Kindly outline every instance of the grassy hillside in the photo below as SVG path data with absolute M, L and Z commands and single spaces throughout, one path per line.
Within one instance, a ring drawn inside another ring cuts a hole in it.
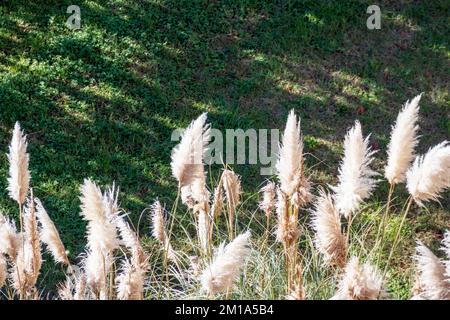
M 418 1 L 381 1 L 382 30 L 368 30 L 366 9 L 373 1 L 184 1 L 143 1 L 128 0 L 106 1 L 78 1 L 81 11 L 81 29 L 73 32 L 66 27 L 67 7 L 74 1 L 11 1 L 0 3 L 0 211 L 15 216 L 18 210 L 6 192 L 8 166 L 6 152 L 14 122 L 19 120 L 28 135 L 33 192 L 42 199 L 61 232 L 62 238 L 73 257 L 83 250 L 85 225 L 79 216 L 79 186 L 85 177 L 91 177 L 103 186 L 115 181 L 120 187 L 121 205 L 130 212 L 133 221 L 137 222 L 139 215 L 156 197 L 170 206 L 176 195 L 176 183 L 170 172 L 170 153 L 175 143 L 170 141 L 172 130 L 185 126 L 202 112 L 207 112 L 213 127 L 218 129 L 283 128 L 288 112 L 292 107 L 301 117 L 306 144 L 307 164 L 315 185 L 335 183 L 344 134 L 357 118 L 362 123 L 364 134 L 372 133 L 372 148 L 379 149 L 377 167 L 382 171 L 390 127 L 403 103 L 422 92 L 419 152 L 450 137 L 449 62 L 449 2 L 444 0 Z M 433 247 L 437 245 L 445 229 L 449 227 L 449 197 L 447 192 L 441 204 L 415 210 L 406 232 L 411 241 L 418 236 Z M 244 190 L 250 207 L 258 198 L 254 195 L 266 178 L 259 176 L 259 167 L 254 165 L 233 167 L 242 177 Z M 384 200 L 388 186 L 384 181 L 370 203 L 376 207 Z M 399 268 L 409 269 L 409 261 L 397 261 Z M 141 222 L 143 233 L 148 232 L 149 221 Z M 390 285 L 405 289 L 401 279 Z M 219 168 L 214 166 L 212 176 L 216 179 Z M 398 198 L 405 198 L 405 192 L 398 192 Z M 401 208 L 402 202 L 398 199 L 395 205 Z

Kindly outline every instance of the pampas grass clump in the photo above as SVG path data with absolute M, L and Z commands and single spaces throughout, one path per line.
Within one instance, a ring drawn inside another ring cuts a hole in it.
M 105 299 L 137 300 L 146 299 L 207 299 L 217 298 L 302 300 L 306 299 L 373 300 L 396 296 L 396 292 L 387 293 L 385 286 L 398 269 L 390 263 L 397 254 L 397 245 L 405 238 L 401 232 L 410 211 L 432 200 L 439 200 L 450 185 L 450 144 L 445 140 L 414 160 L 418 139 L 419 103 L 422 95 L 418 95 L 402 108 L 392 129 L 384 175 L 389 186 L 388 201 L 377 207 L 362 205 L 373 193 L 377 184 L 374 154 L 369 145 L 370 134 L 364 138 L 359 121 L 345 134 L 344 155 L 338 170 L 338 182 L 329 193 L 321 186 L 313 188 L 314 184 L 326 184 L 320 181 L 311 181 L 307 174 L 300 121 L 293 110 L 288 115 L 278 155 L 276 182 L 267 181 L 258 194 L 248 196 L 242 191 L 241 176 L 226 164 L 217 179 L 206 179 L 204 160 L 210 138 L 210 126 L 205 113 L 192 121 L 173 150 L 170 164 L 177 187 L 177 198 L 166 207 L 157 200 L 137 217 L 119 205 L 119 192 L 114 183 L 104 189 L 91 179 L 85 179 L 80 186 L 80 216 L 87 224 L 84 253 L 69 256 L 56 225 L 30 186 L 29 160 L 26 137 L 17 122 L 14 128 L 8 155 L 9 167 L 8 194 L 17 203 L 19 220 L 0 212 L 0 292 L 5 299 L 36 299 L 54 297 L 41 291 L 40 284 L 47 280 L 42 263 L 58 263 L 66 278 L 57 285 L 57 298 L 66 300 Z M 446 257 L 440 258 L 418 240 L 415 255 L 406 264 L 415 264 L 412 299 L 450 299 L 450 232 L 447 231 L 441 244 Z M 405 181 L 410 196 L 402 207 L 399 203 L 403 197 L 396 195 L 395 186 Z M 393 212 L 401 209 L 400 224 L 391 226 L 389 210 L 392 206 Z M 402 272 L 409 276 L 410 270 L 402 264 Z M 272 224 L 274 210 L 276 214 L 276 229 Z M 44 247 L 53 258 L 48 260 Z M 387 246 L 390 255 L 384 260 Z M 395 236 L 392 242 L 392 228 Z

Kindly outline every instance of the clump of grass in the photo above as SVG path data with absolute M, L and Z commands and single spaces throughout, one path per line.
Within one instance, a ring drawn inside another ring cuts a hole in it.
M 282 141 L 277 168 L 278 183 L 269 180 L 261 190 L 262 196 L 258 208 L 252 211 L 245 208 L 240 176 L 228 167 L 222 172 L 216 185 L 208 186 L 203 161 L 210 129 L 204 113 L 190 124 L 172 155 L 172 172 L 178 183 L 178 195 L 167 212 L 157 199 L 150 209 L 151 232 L 158 245 L 135 231 L 119 201 L 119 192 L 114 184 L 103 191 L 92 179 L 85 179 L 80 188 L 80 215 L 87 223 L 85 252 L 78 257 L 71 257 L 62 242 L 57 228 L 39 199 L 35 198 L 30 184 L 26 138 L 17 122 L 14 129 L 8 158 L 10 162 L 9 195 L 18 204 L 20 227 L 18 232 L 14 219 L 0 214 L 0 289 L 6 299 L 38 299 L 43 296 L 37 285 L 42 263 L 42 247 L 44 243 L 54 260 L 66 268 L 66 279 L 57 286 L 58 298 L 68 300 L 91 299 L 186 299 L 190 298 L 269 299 L 348 299 L 352 300 L 383 299 L 389 297 L 386 281 L 408 215 L 415 203 L 420 206 L 431 200 L 437 200 L 450 185 L 450 148 L 446 141 L 430 149 L 425 155 L 417 157 L 409 169 L 417 142 L 418 96 L 401 110 L 392 134 L 385 175 L 391 185 L 385 207 L 374 208 L 363 204 L 378 184 L 373 166 L 374 153 L 369 146 L 369 137 L 363 138 L 361 125 L 357 122 L 348 132 L 344 141 L 345 152 L 339 171 L 339 183 L 329 191 L 322 187 L 317 188 L 318 195 L 309 209 L 313 195 L 312 184 L 306 172 L 300 123 L 293 111 L 289 113 Z M 417 265 L 416 281 L 412 293 L 414 299 L 449 299 L 450 235 L 447 231 L 442 247 L 448 259 L 440 259 L 419 241 L 414 258 Z M 393 229 L 387 222 L 391 198 L 395 191 L 393 186 L 404 181 L 410 194 Z M 399 155 L 397 148 L 401 139 L 409 145 Z M 389 256 L 382 265 L 380 257 L 390 245 Z M 272 211 L 276 209 L 276 231 L 272 224 Z M 373 221 L 363 220 L 368 216 L 376 217 Z M 250 234 L 251 227 L 261 231 Z M 212 200 L 210 190 L 214 190 Z

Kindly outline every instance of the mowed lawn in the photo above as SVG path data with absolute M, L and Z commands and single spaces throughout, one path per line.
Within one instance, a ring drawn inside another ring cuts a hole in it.
M 364 134 L 371 134 L 372 147 L 378 149 L 376 169 L 382 173 L 390 128 L 403 102 L 422 92 L 419 152 L 424 152 L 431 146 L 450 137 L 449 1 L 443 0 L 415 1 L 381 1 L 381 30 L 367 30 L 367 8 L 373 1 L 258 1 L 202 1 L 184 0 L 162 1 L 19 1 L 0 2 L 0 210 L 5 214 L 18 216 L 17 208 L 6 192 L 8 169 L 6 153 L 14 122 L 19 120 L 28 135 L 32 181 L 35 195 L 41 198 L 58 227 L 73 259 L 83 250 L 85 225 L 79 215 L 79 187 L 85 177 L 91 177 L 103 187 L 115 181 L 120 187 L 120 202 L 136 223 L 140 214 L 157 197 L 171 207 L 176 195 L 176 183 L 170 174 L 170 153 L 175 144 L 170 138 L 174 129 L 187 126 L 192 119 L 206 111 L 213 127 L 218 129 L 283 128 L 289 110 L 293 108 L 302 119 L 308 170 L 315 186 L 335 183 L 345 132 L 357 118 L 362 123 Z M 444 230 L 450 228 L 448 191 L 440 203 L 421 209 L 415 207 L 405 232 L 410 240 L 403 253 L 406 260 L 413 251 L 415 238 L 419 237 L 433 248 L 437 247 Z M 258 165 L 232 166 L 241 175 L 248 207 L 256 209 L 257 191 L 267 177 L 260 176 Z M 81 8 L 81 29 L 73 32 L 66 27 L 67 7 L 75 3 Z M 378 208 L 386 199 L 387 183 L 383 181 L 369 202 Z M 401 209 L 406 193 L 401 185 L 394 201 L 394 211 Z M 140 224 L 143 234 L 149 233 L 149 223 L 145 218 Z M 396 261 L 398 268 L 410 268 L 410 260 Z M 211 177 L 215 180 L 220 169 L 212 167 Z

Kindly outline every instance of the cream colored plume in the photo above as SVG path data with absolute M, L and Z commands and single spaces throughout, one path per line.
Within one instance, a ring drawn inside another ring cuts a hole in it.
M 293 205 L 299 207 L 309 202 L 311 198 L 309 181 L 305 178 L 304 168 L 303 145 L 302 136 L 300 126 L 300 119 L 298 121 L 293 109 L 289 114 L 284 132 L 282 138 L 282 143 L 279 150 L 279 155 L 276 167 L 281 189 L 288 197 Z
M 62 263 L 69 266 L 69 262 L 65 248 L 60 238 L 59 233 L 55 226 L 53 222 L 48 215 L 40 200 L 37 198 L 35 198 L 36 207 L 37 211 L 37 217 L 41 226 L 39 230 L 40 236 L 41 241 L 47 245 L 47 248 L 51 253 L 56 262 Z
M 172 173 L 179 183 L 180 187 L 193 185 L 205 180 L 205 174 L 203 164 L 204 153 L 210 138 L 210 126 L 205 124 L 207 116 L 206 113 L 204 113 L 192 122 L 184 132 L 181 138 L 181 142 L 173 149 L 171 159 L 172 159 L 171 163 Z M 195 188 L 199 188 L 198 184 Z
M 377 300 L 385 297 L 385 292 L 383 288 L 383 282 L 381 274 L 376 268 L 367 262 L 361 265 L 357 257 L 352 257 L 347 264 L 345 268 L 344 274 L 338 286 L 338 289 L 335 295 L 330 299 L 335 300 Z
M 221 178 L 225 192 L 226 200 L 227 201 L 228 219 L 230 230 L 233 229 L 235 213 L 236 212 L 236 208 L 240 201 L 241 187 L 240 177 L 233 171 L 228 169 L 223 171 Z
M 407 172 L 407 188 L 410 194 L 418 205 L 423 206 L 425 202 L 432 200 L 439 200 L 441 192 L 450 187 L 450 145 L 448 141 L 444 141 L 430 149 L 425 155 L 418 156 L 411 167 Z
M 374 152 L 370 150 L 369 143 L 369 139 L 370 135 L 364 139 L 363 137 L 360 123 L 356 121 L 354 126 L 348 132 L 345 138 L 344 145 L 344 156 L 339 171 L 339 182 L 337 186 L 333 188 L 335 195 L 335 204 L 341 214 L 347 218 L 358 209 L 361 203 L 370 196 L 375 186 L 376 182 L 373 178 L 377 173 L 371 170 L 369 166 L 373 160 L 372 156 Z
M 295 216 L 289 213 L 289 205 L 288 198 L 279 187 L 277 190 L 277 200 L 276 204 L 277 220 L 276 239 L 280 242 L 286 244 L 290 244 L 295 242 L 298 238 L 301 232 L 299 225 L 297 220 L 295 220 Z
M 227 203 L 234 212 L 236 208 L 240 201 L 241 187 L 240 177 L 234 171 L 230 170 L 224 170 L 222 174 L 223 187 L 224 187 Z
M 212 204 L 211 210 L 211 214 L 210 214 L 212 219 L 215 219 L 219 217 L 223 209 L 224 197 L 222 189 L 222 182 L 220 181 L 219 185 L 215 188 L 214 193 L 213 206 Z
M 239 276 L 246 260 L 250 253 L 249 241 L 250 239 L 250 232 L 248 231 L 238 236 L 230 243 L 226 247 L 223 243 L 218 249 L 211 264 L 204 269 L 200 277 L 202 288 L 207 294 L 211 296 L 219 293 L 223 293 L 232 290 L 233 285 Z
M 110 269 L 112 263 L 111 256 L 107 251 L 102 250 L 97 246 L 92 246 L 87 249 L 86 255 L 82 263 L 84 272 L 86 276 L 86 282 L 87 286 L 91 291 L 95 298 L 96 299 L 102 299 L 102 300 L 107 298 L 107 285 L 108 273 Z
M 30 173 L 28 168 L 29 160 L 29 156 L 27 152 L 27 143 L 26 138 L 17 121 L 14 128 L 13 135 L 9 149 L 8 159 L 9 163 L 8 192 L 11 198 L 20 204 L 24 203 L 28 192 L 30 179 Z
M 36 217 L 35 204 L 33 198 L 28 198 L 24 211 L 23 219 L 24 221 L 24 235 L 23 242 L 19 246 L 16 259 L 14 262 L 14 266 L 11 268 L 12 272 L 13 287 L 22 294 L 26 293 L 29 294 L 34 287 L 39 276 L 42 263 L 41 248 Z
M 80 272 L 77 276 L 76 274 L 75 283 L 75 287 L 74 300 L 86 300 L 86 291 L 87 283 L 86 276 L 84 272 Z
M 194 209 L 195 207 L 195 201 L 192 194 L 192 189 L 190 185 L 188 185 L 180 188 L 180 195 L 182 203 L 186 205 L 189 209 Z
M 57 287 L 58 295 L 60 300 L 74 300 L 73 294 L 74 288 L 74 284 L 71 276 L 68 275 L 63 283 L 58 285 Z
M 17 253 L 22 242 L 20 234 L 17 233 L 16 227 L 14 221 L 10 220 L 3 216 L 0 212 L 0 254 L 4 254 L 8 255 L 10 259 L 14 261 L 17 255 Z
M 161 244 L 165 244 L 167 236 L 165 229 L 165 220 L 163 212 L 163 208 L 158 200 L 156 200 L 153 204 L 151 209 L 152 213 L 151 217 L 152 219 L 152 234 L 154 238 L 158 240 Z
M 84 220 L 88 221 L 87 232 L 88 246 L 97 248 L 106 252 L 111 252 L 119 246 L 119 244 L 115 222 L 119 211 L 117 207 L 117 195 L 114 188 L 106 192 L 104 196 L 103 196 L 99 187 L 89 179 L 85 179 L 83 184 L 80 189 L 81 191 L 81 215 Z
M 422 94 L 420 94 L 411 101 L 407 101 L 405 105 L 398 115 L 395 126 L 392 127 L 390 142 L 388 146 L 388 160 L 387 165 L 385 168 L 385 178 L 392 184 L 401 183 L 405 181 L 406 177 L 405 175 L 407 170 L 414 158 L 414 150 L 418 143 L 418 139 L 417 134 L 419 127 L 417 124 L 419 111 L 419 104 Z
M 166 227 L 166 223 L 164 215 L 164 209 L 161 204 L 157 199 L 153 204 L 151 208 L 152 230 L 152 234 L 154 238 L 160 242 L 166 252 L 167 256 L 170 260 L 175 261 L 176 257 L 175 253 L 170 243 L 169 238 L 167 234 Z
M 445 268 L 443 263 L 424 245 L 419 241 L 417 242 L 416 253 L 414 259 L 416 263 L 417 275 L 415 286 L 415 295 L 412 299 L 426 299 L 433 300 L 450 299 L 450 283 L 445 275 Z
M 315 232 L 315 237 L 314 242 L 317 249 L 324 257 L 325 263 L 329 265 L 336 265 L 340 267 L 344 267 L 346 260 L 347 248 L 345 235 L 341 232 L 341 224 L 339 212 L 335 207 L 333 201 L 332 196 L 327 193 L 322 189 L 318 190 L 320 195 L 315 204 L 312 220 L 312 226 Z
M 121 267 L 121 271 L 115 280 L 116 283 L 117 299 L 122 300 L 143 300 L 144 282 L 144 276 L 145 272 L 141 269 L 135 266 L 127 260 L 124 260 Z
M 265 186 L 261 188 L 260 192 L 263 194 L 263 198 L 261 202 L 259 204 L 259 208 L 265 212 L 266 216 L 270 216 L 271 213 L 274 209 L 276 205 L 276 186 L 274 182 L 269 181 Z
M 86 289 L 86 277 L 84 273 L 81 269 L 75 268 L 77 269 L 71 269 L 71 273 L 66 275 L 66 279 L 63 284 L 58 286 L 58 292 L 60 300 L 86 300 L 90 298 L 87 294 Z

